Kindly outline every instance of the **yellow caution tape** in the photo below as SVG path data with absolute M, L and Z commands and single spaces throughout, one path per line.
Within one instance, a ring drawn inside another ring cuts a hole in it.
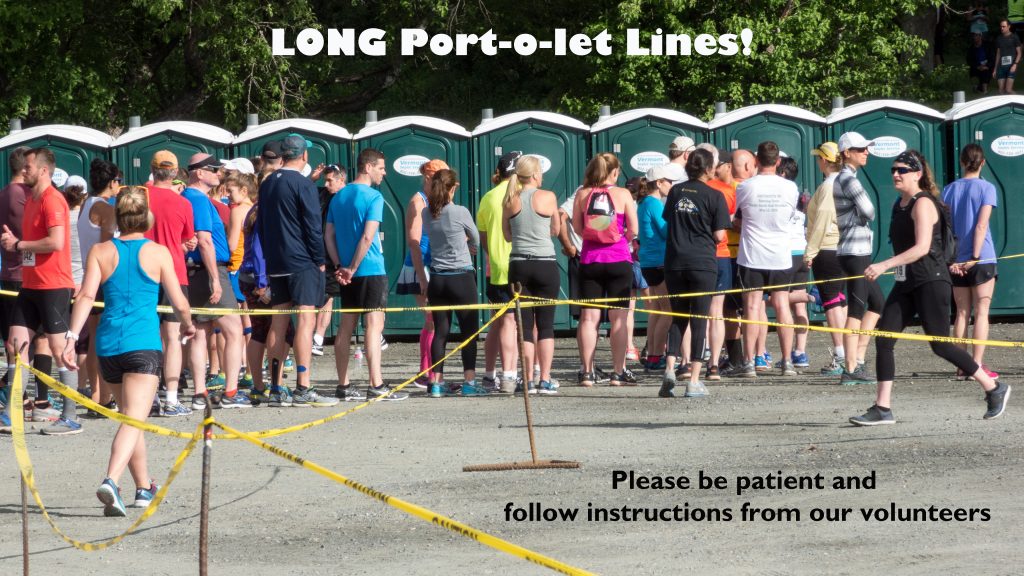
M 126 530 L 113 538 L 99 542 L 83 542 L 72 538 L 60 529 L 49 514 L 35 484 L 34 469 L 26 446 L 22 401 L 21 367 L 24 365 L 19 362 L 15 368 L 10 399 L 10 414 L 12 422 L 12 442 L 20 471 L 26 485 L 33 496 L 42 514 L 54 532 L 63 540 L 75 548 L 88 552 L 103 550 L 118 543 L 133 532 L 147 520 L 156 513 L 167 493 L 198 441 L 202 438 L 203 424 L 199 425 L 186 446 L 178 455 L 164 483 L 154 496 L 153 500 L 136 521 Z
M 406 513 L 495 549 L 567 575 L 588 575 L 592 573 L 570 565 L 511 543 L 419 506 L 380 492 L 303 458 L 264 442 L 251 435 L 236 430 L 217 421 L 213 425 L 277 456 Z

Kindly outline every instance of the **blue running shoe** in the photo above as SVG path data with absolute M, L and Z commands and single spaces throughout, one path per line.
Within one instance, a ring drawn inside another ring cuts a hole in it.
M 461 394 L 463 397 L 476 396 L 486 396 L 491 392 L 487 388 L 481 385 L 477 385 L 476 380 L 464 382 L 461 386 Z
M 772 363 L 772 356 L 769 351 L 766 350 L 764 354 L 764 358 L 766 363 L 766 366 L 770 366 Z
M 770 365 L 770 356 L 767 355 L 763 356 L 759 355 L 755 357 L 754 362 L 754 368 L 756 372 L 764 372 L 769 370 Z
M 429 386 L 429 393 L 430 397 L 435 398 L 441 398 L 446 396 L 447 389 L 447 385 L 441 381 L 437 383 L 431 383 Z
M 10 434 L 12 425 L 9 415 L 5 411 L 0 411 L 0 433 L 6 434 Z
M 558 393 L 558 386 L 550 381 L 545 380 L 541 380 L 537 385 L 537 392 L 542 395 L 554 395 Z
M 136 508 L 147 508 L 155 497 L 155 495 L 158 491 L 161 488 L 152 481 L 148 488 L 137 488 L 135 494 L 135 499 L 131 507 Z
M 268 404 L 271 407 L 289 407 L 293 406 L 292 393 L 287 386 L 278 386 L 276 391 L 271 392 Z
M 55 436 L 72 435 L 81 433 L 83 429 L 81 424 L 75 420 L 64 418 L 60 418 L 49 426 L 45 427 L 40 431 L 42 435 Z
M 96 492 L 97 497 L 104 505 L 104 516 L 111 517 L 122 517 L 126 516 L 126 510 L 120 496 L 118 487 L 110 478 L 106 478 Z
M 791 353 L 791 360 L 794 367 L 801 368 L 805 368 L 809 367 L 809 360 L 806 352 L 802 352 L 798 353 L 795 351 Z

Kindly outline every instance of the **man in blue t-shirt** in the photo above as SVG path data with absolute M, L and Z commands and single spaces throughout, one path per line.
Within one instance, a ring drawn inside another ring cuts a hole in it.
M 283 166 L 265 178 L 259 189 L 259 202 L 255 226 L 264 255 L 271 294 L 271 306 L 276 309 L 297 309 L 309 312 L 298 314 L 293 342 L 296 362 L 296 387 L 293 395 L 280 384 L 270 393 L 270 406 L 331 406 L 337 404 L 337 400 L 320 396 L 310 384 L 312 341 L 317 309 L 324 304 L 325 293 L 324 270 L 324 248 L 319 193 L 312 181 L 300 172 L 308 163 L 308 150 L 313 144 L 298 134 L 289 134 L 280 143 Z M 271 382 L 280 383 L 281 371 L 288 347 L 286 336 L 290 315 L 280 314 L 273 317 L 266 344 L 272 368 Z
M 198 241 L 196 248 L 186 255 L 186 267 L 189 280 L 189 302 L 191 307 L 233 309 L 237 307 L 227 270 L 230 254 L 223 224 L 209 196 L 209 192 L 220 184 L 220 163 L 214 156 L 198 152 L 190 158 L 188 167 L 189 181 L 182 195 L 192 206 L 194 228 Z M 250 403 L 244 394 L 237 393 L 237 382 L 244 352 L 241 317 L 229 313 L 221 315 L 196 315 L 197 335 L 190 341 L 189 359 L 195 387 L 192 405 L 193 410 L 203 410 L 209 400 L 214 407 L 233 408 L 249 407 Z M 214 324 L 225 337 L 224 364 L 226 391 L 208 398 L 207 382 L 205 378 L 208 356 L 207 339 L 212 337 Z
M 383 310 L 387 303 L 388 283 L 379 233 L 383 216 L 384 200 L 378 188 L 386 173 L 384 154 L 375 149 L 369 148 L 360 152 L 357 162 L 357 177 L 334 196 L 328 209 L 325 235 L 335 242 L 327 242 L 327 250 L 332 263 L 337 267 L 336 276 L 341 287 L 342 308 L 363 309 L 369 378 L 368 397 L 383 397 L 388 400 L 401 400 L 409 396 L 403 392 L 393 392 L 383 381 L 380 364 L 380 345 L 385 317 Z M 359 317 L 359 313 L 346 313 L 342 315 L 340 330 L 335 340 L 335 353 L 340 383 L 335 394 L 342 400 L 358 399 L 359 394 L 349 387 L 348 370 L 350 340 Z

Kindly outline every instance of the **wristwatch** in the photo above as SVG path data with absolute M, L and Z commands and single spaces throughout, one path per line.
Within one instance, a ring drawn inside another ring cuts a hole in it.
M 69 330 L 65 333 L 65 337 L 66 339 L 70 339 L 75 341 L 79 341 L 79 335 L 76 333 Z

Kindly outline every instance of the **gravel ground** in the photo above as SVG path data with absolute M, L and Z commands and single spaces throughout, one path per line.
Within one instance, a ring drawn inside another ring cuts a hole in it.
M 648 375 L 637 388 L 575 387 L 575 341 L 558 340 L 555 375 L 563 384 L 559 395 L 533 399 L 533 419 L 539 458 L 579 461 L 581 469 L 463 473 L 462 466 L 530 460 L 530 450 L 521 397 L 429 399 L 417 390 L 408 401 L 380 403 L 323 426 L 268 441 L 362 483 L 570 565 L 601 574 L 861 574 L 867 571 L 900 574 L 1024 574 L 1024 552 L 1015 542 L 1024 505 L 1016 496 L 1024 488 L 1019 396 L 1000 420 L 983 421 L 984 397 L 977 384 L 952 379 L 952 368 L 931 354 L 923 343 L 903 342 L 897 347 L 898 380 L 893 405 L 899 424 L 862 430 L 846 423 L 873 403 L 874 386 L 842 387 L 817 376 L 720 382 L 706 399 L 657 399 L 658 378 Z M 210 574 L 247 576 L 295 574 L 545 574 L 546 570 L 410 516 L 245 443 L 224 441 L 213 444 Z M 31 565 L 35 573 L 180 575 L 197 573 L 201 457 L 197 451 L 172 487 L 165 505 L 136 533 L 109 550 L 84 554 L 55 537 L 35 507 L 30 509 Z M 93 494 L 102 477 L 115 424 L 87 420 L 85 434 L 65 438 L 27 437 L 41 494 L 60 526 L 75 539 L 101 540 L 122 532 L 140 512 L 130 509 L 128 519 L 105 519 Z M 20 496 L 13 451 L 7 446 L 0 453 L 0 570 L 14 574 L 21 566 Z M 216 417 L 245 431 L 285 426 L 334 413 L 331 409 L 258 409 L 216 412 Z M 384 354 L 386 376 L 396 382 L 414 371 L 418 345 L 394 342 Z M 148 436 L 150 468 L 162 480 L 184 440 Z M 1021 354 L 1017 349 L 991 348 L 985 360 L 1015 387 L 1021 383 Z M 505 517 L 510 508 L 578 509 L 576 520 L 516 521 Z M 621 517 L 624 508 L 670 509 L 659 519 L 587 520 L 588 509 L 615 509 Z M 921 508 L 926 517 L 915 520 L 864 519 L 863 511 Z M 336 384 L 330 354 L 314 362 L 313 377 L 326 393 Z M 1024 326 L 994 325 L 993 339 L 1024 340 Z M 823 363 L 825 337 L 811 335 L 812 371 Z M 651 489 L 655 476 L 690 480 L 688 488 Z M 200 419 L 195 416 L 157 423 L 189 431 Z M 771 484 L 781 476 L 821 484 L 821 488 Z M 725 487 L 700 489 L 700 475 L 720 478 Z M 832 486 L 835 478 L 868 482 L 846 490 Z M 840 514 L 849 507 L 846 519 L 811 519 L 817 513 Z M 123 494 L 130 500 L 131 479 L 125 474 Z M 749 488 L 738 494 L 739 482 L 746 479 Z M 605 340 L 600 358 L 608 362 Z

